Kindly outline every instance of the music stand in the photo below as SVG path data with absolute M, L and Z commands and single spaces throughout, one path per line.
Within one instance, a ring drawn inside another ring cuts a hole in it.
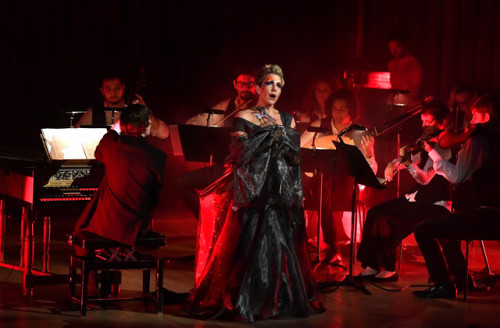
M 353 275 L 354 257 L 354 245 L 357 227 L 355 215 L 356 215 L 357 184 L 362 184 L 368 187 L 379 189 L 383 189 L 386 187 L 375 175 L 359 149 L 355 146 L 345 144 L 342 142 L 332 141 L 334 144 L 339 154 L 339 157 L 343 157 L 346 161 L 350 172 L 349 173 L 354 179 L 352 198 L 351 227 L 350 258 L 349 269 L 349 273 L 348 275 L 341 285 L 352 286 L 366 294 L 370 295 L 370 292 L 363 286 L 354 285 Z
M 301 166 L 304 172 L 314 172 L 314 176 L 318 178 L 318 201 L 317 210 L 318 214 L 317 233 L 317 257 L 318 263 L 315 265 L 313 270 L 316 271 L 321 264 L 320 257 L 320 246 L 321 224 L 323 219 L 322 215 L 323 201 L 323 186 L 324 174 L 341 175 L 350 175 L 350 173 L 345 157 L 339 157 L 337 151 L 334 149 L 312 148 L 301 148 L 301 153 L 302 161 Z
M 179 135 L 184 156 L 186 161 L 204 162 L 208 162 L 211 168 L 214 162 L 222 164 L 229 153 L 230 138 L 231 128 L 227 127 L 211 127 L 192 125 L 179 124 L 178 127 Z
M 74 121 L 76 117 L 75 115 L 82 114 L 86 113 L 86 111 L 67 111 L 63 113 L 69 116 L 70 123 L 70 127 L 74 127 Z

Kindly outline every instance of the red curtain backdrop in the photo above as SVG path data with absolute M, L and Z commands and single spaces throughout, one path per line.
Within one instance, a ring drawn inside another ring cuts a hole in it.
M 346 69 L 384 70 L 389 57 L 386 38 L 393 29 L 402 30 L 408 37 L 409 50 L 422 62 L 424 73 L 423 93 L 447 99 L 448 92 L 456 82 L 468 81 L 481 90 L 500 89 L 500 2 L 495 0 L 384 0 L 266 1 L 201 1 L 167 0 L 133 1 L 104 0 L 69 1 L 63 0 L 37 1 L 12 0 L 0 2 L 1 28 L 1 94 L 6 120 L 10 128 L 64 125 L 66 121 L 62 111 L 82 110 L 99 100 L 99 81 L 101 74 L 110 68 L 121 69 L 131 90 L 134 86 L 139 68 L 144 65 L 148 82 L 141 92 L 154 112 L 169 123 L 182 122 L 191 115 L 233 94 L 231 79 L 238 70 L 256 68 L 267 62 L 280 63 L 285 71 L 286 85 L 279 108 L 292 111 L 298 109 L 307 87 L 316 76 L 327 74 L 341 78 Z

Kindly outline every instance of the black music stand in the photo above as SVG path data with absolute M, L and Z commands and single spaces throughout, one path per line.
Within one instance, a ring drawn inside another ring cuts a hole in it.
M 69 116 L 70 123 L 70 127 L 74 127 L 74 123 L 76 116 L 74 115 L 81 115 L 86 113 L 86 111 L 65 111 L 64 114 L 68 116 Z
M 210 124 L 210 119 L 213 114 L 225 115 L 224 114 L 226 113 L 225 110 L 212 109 L 210 108 L 211 109 L 206 109 L 202 112 L 205 113 L 207 113 L 207 121 L 206 126 L 208 127 L 212 126 Z
M 178 127 L 179 135 L 184 156 L 186 161 L 205 162 L 208 162 L 211 168 L 214 162 L 219 163 L 223 163 L 229 152 L 231 127 L 211 127 L 192 125 L 179 124 Z M 211 181 L 213 178 L 211 175 Z
M 339 153 L 339 157 L 343 157 L 345 159 L 350 172 L 349 173 L 354 179 L 352 198 L 351 227 L 350 257 L 349 270 L 349 274 L 340 285 L 352 286 L 366 294 L 370 295 L 370 293 L 364 286 L 356 285 L 353 279 L 354 253 L 354 246 L 357 227 L 356 217 L 356 203 L 358 184 L 362 184 L 368 187 L 379 189 L 384 189 L 385 185 L 377 178 L 359 149 L 356 146 L 344 144 L 343 142 L 332 141 Z
M 315 271 L 321 266 L 320 255 L 320 236 L 322 219 L 323 197 L 323 186 L 324 174 L 343 175 L 350 175 L 350 173 L 345 157 L 339 157 L 337 151 L 334 149 L 308 148 L 301 148 L 301 153 L 302 161 L 301 166 L 304 171 L 309 172 L 314 172 L 314 176 L 318 178 L 318 202 L 317 209 L 318 213 L 317 234 L 317 262 L 314 266 L 313 270 Z

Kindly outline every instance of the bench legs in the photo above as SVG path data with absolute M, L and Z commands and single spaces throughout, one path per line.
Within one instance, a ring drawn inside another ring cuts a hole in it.
M 157 309 L 157 313 L 158 315 L 162 315 L 163 305 L 163 271 L 164 261 L 159 259 L 157 262 L 156 277 L 156 293 Z
M 87 260 L 87 259 L 71 256 L 70 263 L 70 278 L 69 282 L 71 301 L 80 305 L 80 316 L 86 316 L 88 299 L 89 277 L 91 270 L 106 270 L 111 268 L 106 267 L 106 262 L 103 262 L 102 266 L 97 265 L 94 263 L 89 263 L 86 261 L 95 261 L 92 259 Z M 161 315 L 163 311 L 163 272 L 164 260 L 160 259 L 155 259 L 154 264 L 156 267 L 156 306 L 157 314 Z M 112 270 L 136 269 L 138 270 L 143 269 L 143 300 L 147 297 L 150 291 L 150 273 L 152 266 L 152 262 L 144 266 L 118 268 L 116 261 Z M 78 267 L 80 267 L 81 275 L 81 294 L 79 300 L 76 296 L 77 272 Z M 124 300 L 123 298 L 117 299 L 109 298 L 111 299 L 102 299 L 90 300 L 96 302 L 106 302 Z M 130 262 L 121 262 L 125 264 L 130 264 Z

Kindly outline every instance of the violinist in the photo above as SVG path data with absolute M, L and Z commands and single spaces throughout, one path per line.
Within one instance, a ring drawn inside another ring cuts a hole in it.
M 400 169 L 406 169 L 418 184 L 415 191 L 400 198 L 388 201 L 375 206 L 368 211 L 357 256 L 364 269 L 357 279 L 367 279 L 379 281 L 394 281 L 398 279 L 396 271 L 396 249 L 402 240 L 413 232 L 416 226 L 423 221 L 441 217 L 450 213 L 451 203 L 451 185 L 443 177 L 436 175 L 433 166 L 433 161 L 424 150 L 420 149 L 412 154 L 408 154 L 411 147 L 406 146 L 401 149 L 401 157 L 389 163 L 385 171 L 385 179 L 390 182 L 396 171 Z M 421 114 L 422 126 L 424 133 L 420 139 L 424 139 L 430 136 L 438 134 L 445 129 L 446 119 L 449 114 L 449 108 L 441 102 L 433 101 L 424 105 Z M 436 150 L 443 158 L 450 159 L 452 154 L 450 149 L 442 149 L 436 145 Z
M 185 124 L 192 125 L 222 127 L 231 127 L 238 112 L 255 106 L 257 100 L 255 86 L 255 78 L 253 73 L 244 71 L 239 71 L 233 80 L 233 87 L 236 92 L 233 97 L 222 100 L 210 108 L 222 113 L 214 113 L 210 115 L 207 113 L 201 113 L 194 116 L 189 119 Z M 225 168 L 223 163 L 216 163 L 209 167 L 198 168 L 187 172 L 178 177 L 175 181 L 176 189 L 184 203 L 197 219 L 200 210 L 199 197 L 199 191 L 204 189 L 214 181 L 223 175 Z
M 470 122 L 471 118 L 471 106 L 477 98 L 477 93 L 471 85 L 467 83 L 460 83 L 450 91 L 448 102 L 448 105 L 451 109 L 450 117 L 447 121 L 447 131 L 459 132 L 467 128 Z
M 440 247 L 444 239 L 461 240 L 496 240 L 500 239 L 500 143 L 499 104 L 498 97 L 491 95 L 483 95 L 473 104 L 471 112 L 472 116 L 471 123 L 477 126 L 476 130 L 471 134 L 458 154 L 456 165 L 441 156 L 437 150 L 438 146 L 425 143 L 425 149 L 434 163 L 433 167 L 437 174 L 441 175 L 453 183 L 460 183 L 470 180 L 473 187 L 469 191 L 469 195 L 474 201 L 474 206 L 471 210 L 455 213 L 422 223 L 415 231 L 415 237 L 422 252 L 431 280 L 436 284 L 428 289 L 414 292 L 415 296 L 430 298 L 456 298 L 457 290 L 464 289 L 465 280 L 466 274 L 466 264 L 458 241 L 444 248 Z M 469 275 L 469 281 L 474 285 Z

